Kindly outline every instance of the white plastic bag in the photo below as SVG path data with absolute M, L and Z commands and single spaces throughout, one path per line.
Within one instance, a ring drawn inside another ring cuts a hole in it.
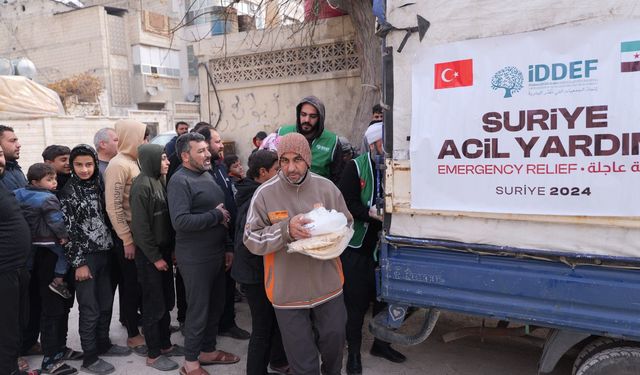
M 344 214 L 333 209 L 329 211 L 322 207 L 318 207 L 303 216 L 308 219 L 313 221 L 305 225 L 304 227 L 309 230 L 312 236 L 316 236 L 338 232 L 344 228 L 347 224 L 347 219 Z

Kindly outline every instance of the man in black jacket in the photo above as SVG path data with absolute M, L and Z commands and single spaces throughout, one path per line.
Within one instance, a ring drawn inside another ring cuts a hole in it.
M 348 162 L 338 186 L 343 195 L 349 211 L 354 216 L 354 234 L 348 246 L 341 256 L 344 275 L 344 297 L 347 314 L 346 334 L 348 346 L 347 375 L 362 374 L 360 351 L 362 340 L 362 327 L 365 315 L 372 301 L 374 305 L 372 313 L 373 317 L 384 308 L 384 304 L 376 300 L 375 269 L 378 265 L 374 255 L 378 239 L 378 234 L 382 227 L 382 218 L 378 215 L 375 205 L 376 197 L 382 196 L 380 178 L 376 163 L 375 156 L 383 156 L 382 139 L 382 123 L 378 122 L 367 129 L 366 138 L 369 144 L 369 151 Z M 375 338 L 370 354 L 398 363 L 406 360 L 405 356 L 391 348 L 390 344 Z
M 4 302 L 0 305 L 0 332 L 2 332 L 2 340 L 0 340 L 0 374 L 29 374 L 18 369 L 17 362 L 21 340 L 20 327 L 24 325 L 27 317 L 28 303 L 28 293 L 29 275 L 25 268 L 26 261 L 31 245 L 30 229 L 12 192 L 6 189 L 4 185 L 0 183 L 0 233 L 0 294 Z M 5 168 L 4 153 L 0 147 L 0 182 L 2 179 Z
M 237 187 L 236 201 L 238 208 L 234 244 L 235 252 L 231 275 L 237 282 L 243 285 L 251 312 L 252 328 L 247 355 L 247 375 L 262 375 L 267 373 L 267 365 L 271 362 L 271 368 L 275 371 L 287 373 L 288 365 L 274 309 L 265 292 L 263 257 L 250 253 L 243 242 L 243 235 L 246 218 L 253 195 L 259 186 L 277 174 L 279 166 L 277 153 L 266 150 L 258 150 L 249 156 L 247 178 L 241 180 Z
M 4 171 L 4 175 L 2 179 L 0 179 L 0 184 L 7 188 L 10 191 L 27 186 L 27 179 L 17 161 L 20 156 L 20 150 L 21 146 L 13 128 L 4 125 L 0 125 L 0 146 L 4 151 L 5 164 Z

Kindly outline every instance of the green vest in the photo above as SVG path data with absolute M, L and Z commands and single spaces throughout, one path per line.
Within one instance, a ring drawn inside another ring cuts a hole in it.
M 330 165 L 333 159 L 333 155 L 338 142 L 338 138 L 337 135 L 325 129 L 318 138 L 314 139 L 311 145 L 312 161 L 310 168 L 311 171 L 326 178 L 330 178 Z M 279 129 L 278 133 L 279 137 L 297 131 L 296 125 L 291 125 L 287 126 L 284 126 Z
M 360 197 L 362 204 L 368 207 L 371 207 L 373 202 L 374 186 L 374 178 L 369 151 L 357 157 L 354 161 L 356 165 L 359 178 L 361 182 Z M 354 218 L 354 234 L 349 243 L 349 246 L 355 248 L 360 248 L 367 231 L 369 223 Z

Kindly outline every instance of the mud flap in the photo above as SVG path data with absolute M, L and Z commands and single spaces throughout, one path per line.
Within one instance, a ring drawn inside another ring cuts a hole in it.
M 379 313 L 369 322 L 369 330 L 375 337 L 382 340 L 393 344 L 408 345 L 416 345 L 422 342 L 431 334 L 440 314 L 440 310 L 430 309 L 426 309 L 420 329 L 415 334 L 408 334 L 396 332 L 396 329 L 401 326 L 405 318 L 409 306 L 400 304 L 390 304 L 386 310 Z

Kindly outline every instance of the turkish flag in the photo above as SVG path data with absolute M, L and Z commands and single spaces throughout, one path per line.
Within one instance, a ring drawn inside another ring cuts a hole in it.
M 460 60 L 435 64 L 434 71 L 434 88 L 439 89 L 459 87 L 469 86 L 473 85 L 473 59 L 467 59 L 465 60 Z

